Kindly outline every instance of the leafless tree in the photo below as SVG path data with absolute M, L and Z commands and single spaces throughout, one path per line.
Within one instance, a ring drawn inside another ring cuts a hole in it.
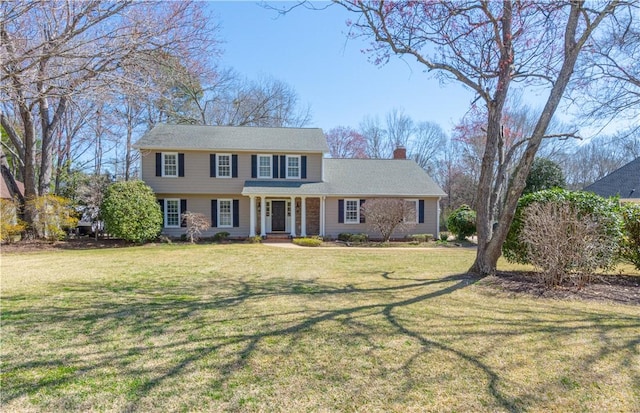
M 392 153 L 392 147 L 389 145 L 387 137 L 387 132 L 381 124 L 379 117 L 374 117 L 366 116 L 359 125 L 360 134 L 365 138 L 367 145 L 366 153 L 368 158 L 377 159 L 390 158 Z
M 217 85 L 205 94 L 205 102 L 202 107 L 206 107 L 204 119 L 206 124 L 229 126 L 257 126 L 280 127 L 302 127 L 310 121 L 310 107 L 299 106 L 299 97 L 293 88 L 283 81 L 270 77 L 264 77 L 256 81 L 251 81 L 230 72 L 225 82 Z
M 335 127 L 326 132 L 325 134 L 331 157 L 336 158 L 366 158 L 366 149 L 367 143 L 365 139 L 360 133 L 353 129 L 345 127 Z
M 337 2 L 359 17 L 353 20 L 351 32 L 375 39 L 373 61 L 384 64 L 392 54 L 411 56 L 445 82 L 452 81 L 460 82 L 474 92 L 476 101 L 482 102 L 486 109 L 486 140 L 484 147 L 477 196 L 478 230 L 478 246 L 476 260 L 469 271 L 479 274 L 491 274 L 495 272 L 498 259 L 531 165 L 547 131 L 552 118 L 565 95 L 578 60 L 593 34 L 604 21 L 614 22 L 613 15 L 623 7 L 623 1 L 615 0 L 594 4 L 575 1 L 545 3 L 515 2 L 507 0 L 503 2 L 368 2 L 337 0 Z M 504 116 L 511 95 L 510 90 L 521 85 L 547 88 L 548 95 L 531 134 L 523 145 L 522 154 L 514 163 L 516 167 L 512 174 L 507 175 L 505 157 Z M 495 196 L 503 192 L 505 197 Z
M 375 231 L 380 233 L 383 241 L 388 242 L 394 232 L 402 232 L 411 229 L 416 223 L 416 207 L 415 202 L 405 201 L 404 199 L 392 198 L 375 198 L 366 200 L 361 209 L 366 219 L 367 226 Z
M 192 211 L 187 211 L 182 214 L 182 219 L 184 220 L 186 227 L 186 235 L 190 242 L 193 243 L 199 239 L 200 235 L 210 227 L 210 223 L 204 214 L 191 212 Z
M 215 51 L 216 43 L 212 29 L 203 13 L 202 5 L 195 2 L 162 3 L 161 7 L 152 2 L 106 2 L 95 0 L 80 2 L 67 0 L 53 2 L 29 1 L 1 3 L 0 31 L 1 93 L 0 121 L 21 164 L 21 173 L 25 186 L 25 197 L 29 199 L 49 192 L 52 179 L 56 140 L 55 134 L 72 102 L 82 96 L 103 95 L 115 84 L 130 84 L 138 80 L 129 78 L 125 67 L 137 62 L 143 67 L 144 58 L 162 51 L 183 61 Z
M 600 35 L 593 37 L 589 45 L 591 51 L 581 63 L 576 81 L 581 87 L 576 89 L 577 103 L 584 120 L 591 123 L 606 121 L 615 121 L 621 123 L 628 122 L 630 127 L 627 133 L 640 130 L 640 123 L 637 119 L 640 115 L 640 26 L 637 21 L 640 17 L 640 7 L 637 3 L 623 12 L 619 13 L 615 22 L 608 22 Z
M 408 148 L 410 158 L 416 161 L 416 163 L 432 176 L 437 167 L 437 163 L 441 161 L 443 150 L 447 141 L 447 136 L 438 124 L 431 122 L 418 122 L 414 130 L 414 134 L 409 143 Z
M 409 140 L 413 134 L 414 130 L 414 123 L 411 117 L 406 114 L 403 109 L 394 108 L 386 115 L 387 137 L 390 144 L 393 149 L 400 147 L 407 147 Z

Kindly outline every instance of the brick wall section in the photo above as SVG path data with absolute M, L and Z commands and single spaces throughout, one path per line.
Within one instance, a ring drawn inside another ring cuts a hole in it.
M 318 235 L 320 231 L 320 198 L 306 198 L 306 223 L 307 235 Z

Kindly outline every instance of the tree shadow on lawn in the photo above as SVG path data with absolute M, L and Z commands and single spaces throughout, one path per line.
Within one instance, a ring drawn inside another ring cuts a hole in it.
M 389 331 L 419 343 L 420 350 L 407 360 L 403 368 L 408 377 L 410 365 L 425 353 L 436 349 L 473 367 L 487 382 L 487 391 L 498 407 L 511 412 L 523 411 L 524 401 L 501 390 L 501 373 L 471 351 L 464 351 L 433 335 L 418 331 L 415 324 L 405 321 L 396 314 L 397 310 L 446 296 L 475 283 L 478 279 L 462 274 L 435 279 L 401 278 L 387 272 L 380 272 L 385 284 L 379 287 L 362 288 L 352 285 L 337 287 L 320 283 L 316 280 L 288 280 L 284 279 L 250 280 L 212 279 L 188 282 L 168 289 L 159 281 L 65 284 L 41 301 L 26 295 L 4 296 L 2 316 L 5 332 L 2 403 L 44 392 L 64 394 L 64 387 L 76 383 L 79 377 L 95 377 L 99 382 L 104 371 L 113 368 L 123 372 L 118 375 L 142 377 L 124 385 L 127 402 L 124 411 L 144 410 L 146 400 L 155 390 L 184 376 L 198 364 L 220 352 L 230 352 L 228 360 L 215 365 L 215 379 L 212 388 L 222 392 L 231 379 L 245 370 L 249 359 L 260 354 L 260 346 L 269 340 L 292 341 L 321 328 L 324 322 L 336 322 L 351 330 L 352 338 L 378 339 L 380 333 L 364 321 L 356 327 L 357 317 L 376 315 L 381 317 Z M 291 310 L 276 311 L 271 306 L 264 314 L 253 314 L 250 308 L 258 302 L 277 299 L 298 300 L 318 309 L 292 306 Z M 503 334 L 518 334 L 523 327 L 533 331 L 550 332 L 556 327 L 533 316 L 529 323 L 512 322 L 519 330 Z M 629 328 L 629 320 L 621 317 L 618 325 L 607 314 L 607 322 L 599 326 L 604 336 L 610 329 Z M 19 351 L 30 339 L 51 343 L 40 351 L 30 352 Z M 577 321 L 584 321 L 606 316 L 575 311 Z M 567 334 L 583 327 L 569 327 L 567 322 L 557 325 L 558 333 Z M 334 310 L 320 304 L 327 300 L 345 297 Z M 139 366 L 159 357 L 162 367 Z M 33 371 L 42 369 L 54 372 L 39 378 Z M 637 340 L 624 344 L 631 350 L 638 344 Z M 365 303 L 360 303 L 363 297 L 375 297 Z M 594 355 L 593 363 L 606 355 Z M 82 401 L 78 401 L 77 409 L 82 410 Z M 23 304 L 38 302 L 34 307 Z M 487 319 L 488 326 L 496 320 Z M 27 341 L 22 343 L 23 333 Z

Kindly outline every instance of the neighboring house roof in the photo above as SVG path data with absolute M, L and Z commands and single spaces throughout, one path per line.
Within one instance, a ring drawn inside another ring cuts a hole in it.
M 259 195 L 267 192 L 271 195 L 288 195 L 301 196 L 306 195 L 349 196 L 397 196 L 401 197 L 432 196 L 444 197 L 446 195 L 427 173 L 412 160 L 376 159 L 323 159 L 324 182 L 274 181 L 246 180 L 242 195 Z
M 12 197 L 5 179 L 4 174 L 0 179 L 0 198 L 5 199 L 12 199 Z M 24 195 L 24 185 L 21 181 L 16 181 L 16 183 L 21 194 L 22 195 Z
M 583 189 L 604 197 L 609 197 L 618 196 L 622 199 L 640 199 L 640 156 L 634 160 L 616 170 Z
M 134 146 L 139 149 L 174 150 L 254 151 L 265 152 L 295 152 L 308 153 L 317 152 L 328 153 L 329 149 L 324 134 L 320 128 L 280 128 L 258 127 L 207 126 L 195 125 L 176 125 L 158 124 L 144 135 Z

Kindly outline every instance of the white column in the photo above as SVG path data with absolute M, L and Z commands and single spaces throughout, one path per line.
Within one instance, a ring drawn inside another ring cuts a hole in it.
M 301 197 L 301 230 L 300 234 L 302 238 L 307 236 L 306 229 L 306 199 L 305 197 Z
M 256 224 L 256 203 L 255 196 L 250 196 L 250 231 L 249 236 L 254 238 L 256 234 L 255 230 Z
M 266 235 L 266 203 L 265 196 L 261 196 L 261 205 L 260 203 L 261 211 L 261 234 L 260 232 L 261 237 L 265 237 Z
M 291 237 L 296 237 L 296 210 L 295 197 L 291 197 L 291 223 L 290 227 L 291 229 L 290 233 Z
M 325 200 L 326 196 L 322 196 L 321 198 L 320 196 L 320 223 L 319 227 L 320 236 L 325 236 Z

